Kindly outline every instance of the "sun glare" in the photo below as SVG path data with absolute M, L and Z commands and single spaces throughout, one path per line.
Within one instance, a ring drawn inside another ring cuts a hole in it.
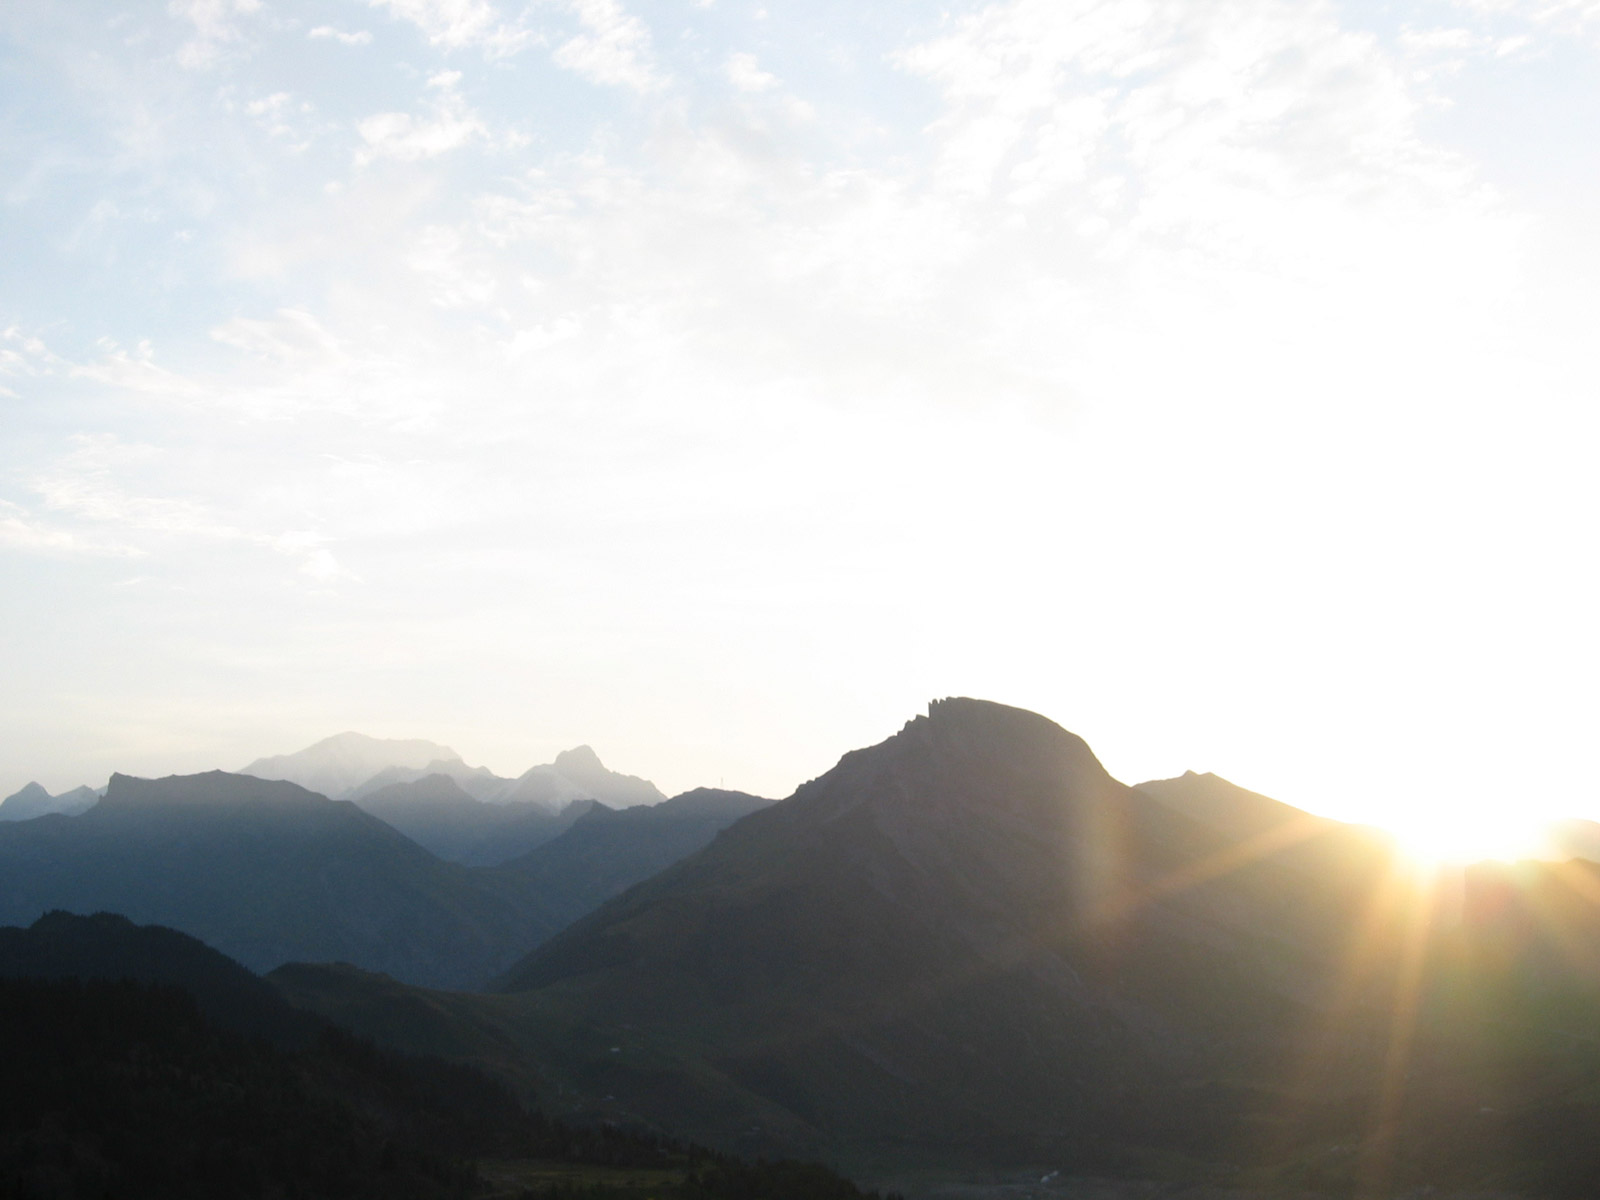
M 1488 819 L 1447 811 L 1410 814 L 1383 823 L 1412 857 L 1425 864 L 1464 863 L 1488 860 L 1512 861 L 1538 856 L 1542 849 L 1542 837 L 1535 824 L 1503 819 Z

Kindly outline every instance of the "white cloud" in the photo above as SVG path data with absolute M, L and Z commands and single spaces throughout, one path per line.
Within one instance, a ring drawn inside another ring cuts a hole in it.
M 204 69 L 215 65 L 224 53 L 224 47 L 242 40 L 242 31 L 236 18 L 253 14 L 260 10 L 260 0 L 169 0 L 168 11 L 173 15 L 186 20 L 193 26 L 193 35 L 178 49 L 179 64 L 189 69 Z
M 565 41 L 555 52 L 554 62 L 597 83 L 627 87 L 643 93 L 663 86 L 664 80 L 654 64 L 649 30 L 640 19 L 624 10 L 618 0 L 573 0 L 572 7 L 585 31 Z
M 446 154 L 473 141 L 488 138 L 488 130 L 481 119 L 453 89 L 460 76 L 458 72 L 441 72 L 431 77 L 427 84 L 439 92 L 427 116 L 419 117 L 409 113 L 389 112 L 375 114 L 357 123 L 357 131 L 365 144 L 356 154 L 355 161 L 359 167 L 384 158 L 413 162 Z
M 312 28 L 308 33 L 310 39 L 331 39 L 348 46 L 362 46 L 370 44 L 372 40 L 372 33 L 366 30 L 344 31 L 332 26 L 323 25 Z
M 287 142 L 291 150 L 302 151 L 309 147 L 312 138 L 306 124 L 314 113 L 314 108 L 309 101 L 298 100 L 289 92 L 277 92 L 246 103 L 245 112 L 273 139 Z
M 738 90 L 746 92 L 759 92 L 769 90 L 777 85 L 778 81 L 775 76 L 761 69 L 755 56 L 749 53 L 738 52 L 729 56 L 725 70 L 728 80 Z
M 431 43 L 449 48 L 475 47 L 494 57 L 511 54 L 536 41 L 535 35 L 518 22 L 506 20 L 491 0 L 367 0 L 373 7 L 387 10 L 392 17 L 410 22 L 421 30 Z

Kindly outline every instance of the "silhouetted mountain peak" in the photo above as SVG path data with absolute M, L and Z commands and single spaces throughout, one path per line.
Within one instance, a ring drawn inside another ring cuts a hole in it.
M 913 818 L 924 833 L 944 837 L 950 830 L 926 819 L 936 809 L 967 812 L 965 819 L 1033 826 L 1041 832 L 1058 828 L 1074 797 L 1106 799 L 1121 791 L 1083 740 L 1038 713 L 969 697 L 931 701 L 927 715 L 913 718 L 896 735 L 877 745 L 846 753 L 831 772 L 798 788 L 791 803 L 814 819 L 830 820 L 853 808 L 865 807 L 883 814 L 904 809 L 904 817 L 893 819 L 897 826 Z
M 292 782 L 262 779 L 248 775 L 214 770 L 188 775 L 173 775 L 151 780 L 114 772 L 102 803 L 107 812 L 138 806 L 193 806 L 213 810 L 250 805 L 272 805 L 282 807 L 324 806 L 334 803 L 324 796 Z
M 0 802 L 0 822 L 16 822 L 53 814 L 76 815 L 92 807 L 100 797 L 92 788 L 81 787 L 53 796 L 37 782 L 30 782 L 17 792 Z
M 8 804 L 19 801 L 26 801 L 32 803 L 36 803 L 42 800 L 48 800 L 50 794 L 38 783 L 34 781 L 27 784 L 11 796 L 0 802 L 0 804 Z

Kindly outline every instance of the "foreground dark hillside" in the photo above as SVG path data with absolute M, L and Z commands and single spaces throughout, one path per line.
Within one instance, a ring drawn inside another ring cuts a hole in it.
M 949 1175 L 1005 1167 L 1377 1195 L 1401 1186 L 1480 1187 L 1537 1195 L 1585 1195 L 1600 1166 L 1585 1128 L 1600 1127 L 1600 993 L 1571 948 L 1600 944 L 1594 902 L 1574 896 L 1586 875 L 1511 880 L 1511 897 L 1479 913 L 1485 879 L 1428 880 L 1380 836 L 1309 817 L 1206 776 L 1135 790 L 1111 780 L 1081 740 L 1031 712 L 952 699 L 772 807 L 744 819 L 699 852 L 605 905 L 506 972 L 495 996 L 437 996 L 348 971 L 295 966 L 272 977 L 292 997 L 398 1044 L 422 1044 L 497 1068 L 566 1111 L 607 1113 L 737 1148 L 821 1156 L 877 1177 L 910 1168 Z
M 55 914 L 29 928 L 0 931 L 0 1046 L 0 1195 L 57 1200 L 111 1196 L 224 1197 L 465 1197 L 485 1194 L 485 1176 L 564 1180 L 568 1184 L 609 1180 L 613 1193 L 631 1195 L 694 1200 L 856 1200 L 862 1193 L 826 1169 L 795 1164 L 745 1164 L 702 1149 L 608 1127 L 574 1128 L 527 1111 L 503 1086 L 461 1066 L 385 1051 L 284 1006 L 273 989 L 214 951 L 174 931 L 136 927 L 118 917 Z M 114 977 L 130 964 L 146 981 Z M 264 1038 L 237 1031 L 263 1027 Z

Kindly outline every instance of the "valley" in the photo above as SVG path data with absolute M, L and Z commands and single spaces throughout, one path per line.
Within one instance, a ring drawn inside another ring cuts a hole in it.
M 1525 1196 L 1577 1196 L 1600 1163 L 1582 1130 L 1600 1115 L 1599 867 L 1581 860 L 1425 871 L 1382 832 L 1315 817 L 1212 776 L 1193 775 L 1128 787 L 1109 777 L 1085 742 L 1038 715 L 988 702 L 950 698 L 778 802 L 710 789 L 617 809 L 590 795 L 542 809 L 561 832 L 491 866 L 448 861 L 376 816 L 404 788 L 406 817 L 482 835 L 481 807 L 503 812 L 524 801 L 475 799 L 433 760 L 341 802 L 293 784 L 222 773 L 143 782 L 119 775 L 91 810 L 0 825 L 0 913 L 20 926 L 44 909 L 105 910 L 185 931 L 237 958 L 289 1005 L 392 1051 L 436 1057 L 502 1081 L 522 1103 L 576 1125 L 687 1140 L 750 1160 L 820 1160 L 877 1189 L 948 1198 L 1198 1195 L 1365 1195 L 1420 1188 Z M 540 1175 L 507 1165 L 489 1170 L 503 1190 Z M 620 1178 L 584 1184 L 628 1191 Z

